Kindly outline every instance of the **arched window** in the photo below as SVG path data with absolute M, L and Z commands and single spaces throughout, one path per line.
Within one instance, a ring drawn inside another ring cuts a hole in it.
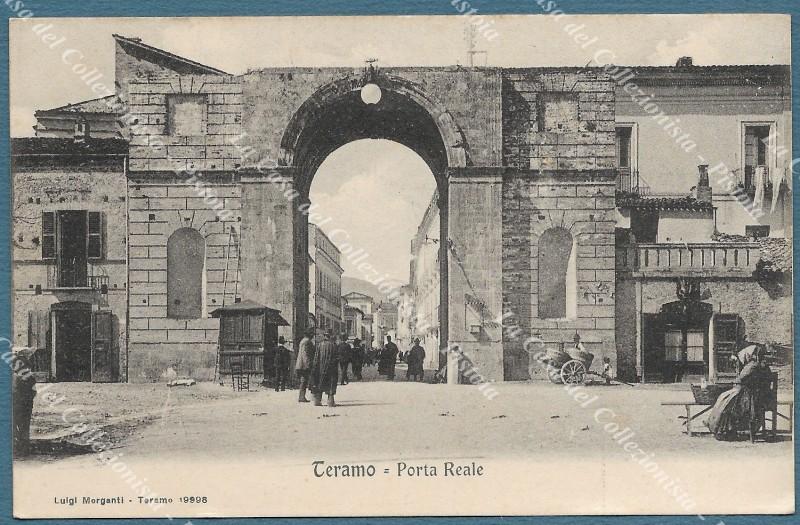
M 205 241 L 203 237 L 197 230 L 190 228 L 179 228 L 169 238 L 167 244 L 167 317 L 178 319 L 196 319 L 202 317 L 205 279 Z
M 576 277 L 575 252 L 573 238 L 569 231 L 561 227 L 549 229 L 543 233 L 539 240 L 538 253 L 538 317 L 543 319 L 564 318 L 575 318 L 576 300 Z

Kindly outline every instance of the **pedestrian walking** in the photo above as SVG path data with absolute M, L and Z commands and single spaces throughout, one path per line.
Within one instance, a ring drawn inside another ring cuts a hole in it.
M 407 354 L 406 359 L 408 367 L 407 376 L 407 380 L 423 381 L 424 377 L 424 368 L 425 350 L 420 344 L 420 338 L 414 338 L 414 345 Z
M 387 379 L 393 380 L 395 376 L 395 370 L 399 349 L 392 341 L 391 336 L 386 336 L 387 342 L 380 354 L 379 363 L 379 374 L 387 376 Z
M 352 358 L 352 349 L 350 345 L 347 341 L 347 333 L 344 331 L 341 335 L 341 341 L 337 347 L 341 377 L 340 376 L 341 385 L 345 385 L 349 382 L 348 373 L 348 367 L 350 366 Z
M 278 345 L 275 350 L 274 355 L 275 385 L 275 391 L 284 391 L 287 383 L 290 363 L 290 351 L 285 346 L 285 339 L 283 336 L 279 336 L 278 341 Z
M 315 349 L 313 340 L 314 332 L 314 328 L 308 328 L 299 345 L 297 358 L 295 366 L 296 373 L 300 381 L 298 398 L 298 402 L 304 403 L 309 401 L 306 397 L 306 392 L 309 385 L 310 372 L 314 357 Z
M 329 407 L 335 406 L 335 395 L 337 387 L 338 377 L 338 354 L 334 336 L 329 329 L 324 335 L 322 342 L 317 346 L 311 369 L 310 380 L 315 406 L 321 406 L 322 393 L 327 394 L 327 403 Z
M 362 379 L 362 369 L 365 359 L 365 351 L 359 338 L 355 338 L 352 346 L 351 364 L 354 378 L 360 382 Z

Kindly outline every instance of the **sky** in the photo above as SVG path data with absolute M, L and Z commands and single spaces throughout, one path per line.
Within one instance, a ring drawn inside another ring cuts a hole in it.
M 31 136 L 35 110 L 51 108 L 97 97 L 63 60 L 64 51 L 76 50 L 70 57 L 97 69 L 113 86 L 114 68 L 114 33 L 142 39 L 145 43 L 234 74 L 265 67 L 296 66 L 362 66 L 367 58 L 377 58 L 379 66 L 437 66 L 469 63 L 466 27 L 475 19 L 456 13 L 451 16 L 346 17 L 153 18 L 74 18 L 10 20 L 10 124 L 12 136 Z M 497 36 L 478 30 L 473 39 L 479 65 L 511 67 L 580 66 L 587 64 L 598 49 L 612 50 L 616 65 L 673 65 L 680 56 L 692 56 L 696 65 L 723 64 L 790 64 L 789 16 L 773 15 L 651 15 L 497 16 L 486 14 L 482 20 Z M 385 141 L 364 141 L 347 145 L 331 154 L 315 177 L 311 198 L 347 229 L 357 242 L 363 242 L 375 266 L 399 281 L 408 278 L 409 243 L 435 187 L 431 172 L 418 156 L 403 146 Z M 575 43 L 569 31 L 583 32 L 596 40 L 587 49 Z M 40 39 L 45 31 L 58 37 L 52 49 Z M 345 275 L 364 277 L 345 260 Z

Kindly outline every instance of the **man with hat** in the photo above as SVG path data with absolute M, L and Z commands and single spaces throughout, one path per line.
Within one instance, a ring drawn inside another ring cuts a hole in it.
M 420 344 L 420 338 L 414 338 L 414 345 L 409 352 L 407 356 L 407 380 L 422 381 L 424 378 L 424 368 L 425 350 Z
M 329 407 L 335 406 L 335 402 L 334 398 L 336 391 L 338 379 L 338 354 L 332 330 L 326 330 L 322 342 L 317 346 L 313 361 L 311 368 L 310 381 L 315 406 L 321 406 L 322 393 L 327 393 L 327 403 Z
M 355 338 L 353 342 L 351 360 L 352 369 L 355 380 L 362 381 L 362 370 L 365 359 L 365 353 L 364 348 L 359 338 Z
M 347 341 L 347 333 L 342 331 L 341 337 L 341 341 L 338 345 L 337 348 L 339 360 L 339 364 L 341 371 L 341 385 L 345 385 L 349 382 L 348 373 L 348 366 L 350 365 L 352 358 L 352 349 L 350 345 Z
M 309 385 L 310 370 L 313 362 L 315 351 L 313 339 L 314 335 L 314 328 L 308 326 L 298 348 L 298 354 L 295 366 L 295 370 L 300 382 L 299 389 L 298 402 L 304 403 L 309 401 L 306 397 L 306 392 Z
M 275 383 L 275 391 L 284 391 L 288 377 L 290 358 L 290 351 L 284 346 L 285 342 L 285 338 L 283 336 L 279 336 L 278 341 L 278 345 L 275 350 L 274 357 Z

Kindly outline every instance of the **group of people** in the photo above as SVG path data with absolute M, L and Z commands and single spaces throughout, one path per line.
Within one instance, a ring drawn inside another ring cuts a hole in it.
M 353 376 L 357 380 L 361 380 L 365 354 L 363 345 L 358 338 L 354 339 L 352 346 L 347 342 L 347 333 L 342 333 L 338 340 L 336 335 L 330 330 L 325 331 L 321 342 L 314 344 L 314 329 L 309 327 L 299 345 L 297 359 L 295 365 L 295 370 L 300 382 L 298 402 L 304 403 L 311 401 L 305 395 L 310 388 L 314 405 L 322 406 L 322 394 L 327 394 L 327 405 L 331 407 L 336 406 L 335 397 L 337 386 L 341 379 L 341 385 L 345 385 L 349 382 L 348 369 L 352 367 Z
M 392 340 L 391 336 L 387 336 L 387 342 L 377 355 L 378 363 L 378 374 L 385 376 L 392 381 L 395 377 L 396 364 L 399 357 L 407 362 L 406 380 L 424 381 L 424 368 L 425 350 L 420 344 L 420 338 L 414 338 L 414 344 L 410 350 L 404 354 L 401 354 L 397 346 Z
M 304 403 L 313 401 L 314 405 L 322 406 L 322 395 L 326 393 L 328 406 L 335 406 L 335 397 L 337 386 L 346 385 L 350 380 L 349 373 L 351 369 L 354 380 L 363 380 L 362 371 L 365 364 L 370 365 L 373 360 L 377 360 L 379 375 L 385 376 L 390 380 L 394 379 L 397 360 L 401 354 L 397 346 L 388 335 L 386 344 L 373 357 L 366 351 L 360 339 L 354 338 L 352 345 L 348 343 L 346 332 L 338 336 L 331 330 L 325 331 L 320 342 L 316 344 L 314 340 L 315 330 L 309 327 L 299 345 L 295 365 L 296 376 L 299 380 L 298 402 Z M 285 391 L 288 382 L 291 353 L 285 345 L 285 339 L 282 335 L 278 340 L 278 345 L 265 356 L 266 362 L 273 365 L 269 370 L 266 381 L 272 381 L 275 391 Z M 424 381 L 424 370 L 425 350 L 420 344 L 420 339 L 416 338 L 412 347 L 404 356 L 408 367 L 406 377 L 407 381 Z M 312 400 L 307 399 L 306 395 L 310 389 Z

